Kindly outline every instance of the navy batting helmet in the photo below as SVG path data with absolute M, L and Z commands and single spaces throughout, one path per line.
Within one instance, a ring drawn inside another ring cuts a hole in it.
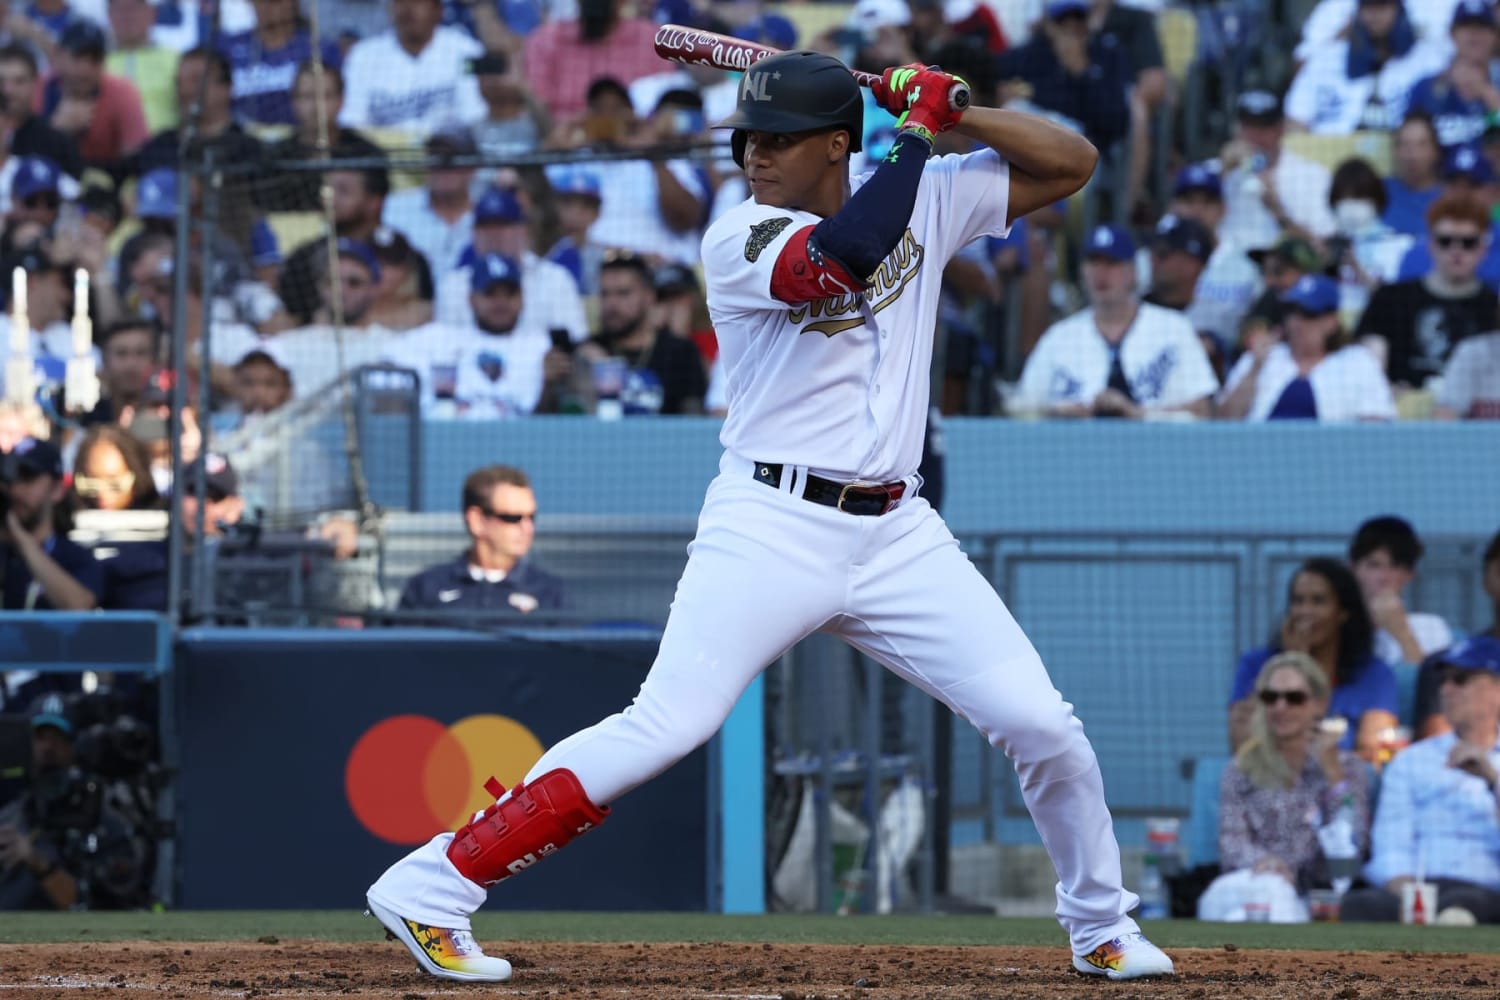
M 860 151 L 863 126 L 863 96 L 850 71 L 838 60 L 825 54 L 800 50 L 779 53 L 756 62 L 746 70 L 741 81 L 736 111 L 714 128 L 733 128 L 732 147 L 735 162 L 742 167 L 746 131 L 789 133 L 839 127 L 850 131 L 850 152 Z

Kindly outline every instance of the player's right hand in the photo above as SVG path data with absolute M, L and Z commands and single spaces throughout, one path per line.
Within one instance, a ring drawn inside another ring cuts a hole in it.
M 962 117 L 963 111 L 950 107 L 949 93 L 953 86 L 964 81 L 935 67 L 926 67 L 916 63 L 886 70 L 871 90 L 878 102 L 892 113 L 898 115 L 897 130 L 922 130 L 930 136 L 952 129 Z

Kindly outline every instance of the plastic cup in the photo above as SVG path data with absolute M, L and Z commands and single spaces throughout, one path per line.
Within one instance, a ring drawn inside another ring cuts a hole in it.
M 1315 922 L 1337 922 L 1339 918 L 1339 911 L 1341 900 L 1340 893 L 1330 889 L 1314 889 L 1308 893 L 1308 902 L 1311 919 Z
M 1409 882 L 1402 885 L 1401 896 L 1401 922 L 1405 924 L 1432 924 L 1437 916 L 1437 885 L 1431 882 Z

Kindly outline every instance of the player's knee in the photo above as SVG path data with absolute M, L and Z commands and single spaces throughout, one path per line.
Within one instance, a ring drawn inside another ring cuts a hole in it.
M 1083 734 L 1081 723 L 1071 711 L 1071 707 L 1059 699 L 1057 703 L 1038 710 L 1008 713 L 987 736 L 990 742 L 1018 763 L 1036 761 L 1056 757 L 1080 747 L 1087 748 L 1087 741 Z

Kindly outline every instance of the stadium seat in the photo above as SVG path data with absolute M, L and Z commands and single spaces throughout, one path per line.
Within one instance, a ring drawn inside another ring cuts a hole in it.
M 325 231 L 325 218 L 323 213 L 315 211 L 270 212 L 266 217 L 267 224 L 272 231 L 283 255 L 290 254 L 292 250 L 311 240 L 322 236 Z
M 853 9 L 853 5 L 844 3 L 795 3 L 767 5 L 766 12 L 779 14 L 791 21 L 796 28 L 799 46 L 808 46 L 818 35 L 841 26 L 847 21 Z
M 1229 761 L 1228 756 L 1207 756 L 1197 759 L 1193 772 L 1191 800 L 1184 843 L 1187 855 L 1186 865 L 1189 869 L 1204 865 L 1217 864 L 1219 859 L 1218 834 L 1219 795 L 1222 774 Z
M 1284 138 L 1284 148 L 1333 170 L 1344 161 L 1352 157 L 1360 157 L 1369 162 L 1377 174 L 1384 176 L 1390 173 L 1392 162 L 1391 133 L 1375 131 L 1358 131 L 1348 135 L 1328 135 L 1292 132 L 1288 131 Z
M 1164 66 L 1170 79 L 1179 86 L 1186 78 L 1196 57 L 1198 40 L 1198 24 L 1195 16 L 1188 10 L 1176 8 L 1165 8 L 1157 13 L 1157 30 L 1164 58 Z

